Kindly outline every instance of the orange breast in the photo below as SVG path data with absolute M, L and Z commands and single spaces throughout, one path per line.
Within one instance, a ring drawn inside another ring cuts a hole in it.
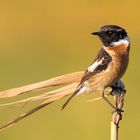
M 129 61 L 129 47 L 127 47 L 123 44 L 121 44 L 121 45 L 113 47 L 108 47 L 107 50 L 112 53 L 110 53 L 110 54 L 112 58 L 112 62 L 111 66 L 112 65 L 111 67 L 112 75 L 115 81 L 120 79 L 124 74 L 127 68 Z

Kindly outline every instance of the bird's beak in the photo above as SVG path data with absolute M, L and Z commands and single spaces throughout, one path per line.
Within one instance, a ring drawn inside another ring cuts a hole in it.
M 94 32 L 90 34 L 95 35 L 101 36 L 99 35 L 101 35 L 101 32 Z

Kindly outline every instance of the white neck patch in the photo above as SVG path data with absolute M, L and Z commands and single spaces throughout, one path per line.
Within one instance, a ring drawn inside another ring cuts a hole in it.
M 120 40 L 116 42 L 112 42 L 111 46 L 112 45 L 115 47 L 120 45 L 123 44 L 127 47 L 129 46 L 130 42 L 129 38 L 128 37 L 124 37 L 126 38 Z
M 120 40 L 116 42 L 112 42 L 111 46 L 112 44 L 112 48 L 115 47 L 120 46 L 118 45 L 124 44 L 126 48 L 129 47 L 130 43 L 129 38 L 127 37 L 125 38 Z M 103 47 L 109 54 L 114 55 L 115 54 L 114 50 L 110 49 L 108 49 L 108 47 L 103 46 Z

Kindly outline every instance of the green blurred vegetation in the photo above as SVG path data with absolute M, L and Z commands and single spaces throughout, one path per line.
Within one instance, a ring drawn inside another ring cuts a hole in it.
M 124 27 L 128 32 L 131 39 L 131 49 L 129 69 L 123 79 L 127 88 L 127 93 L 125 103 L 125 110 L 121 124 L 119 136 L 121 140 L 136 140 L 140 139 L 139 129 L 140 121 L 140 100 L 139 102 L 140 96 L 139 92 L 140 88 L 139 84 L 140 74 L 140 66 L 138 62 L 140 58 L 139 52 L 140 52 L 139 42 L 140 30 L 140 20 L 139 9 L 140 1 L 136 0 L 134 1 L 120 0 L 116 1 L 106 0 L 48 0 L 26 0 L 22 1 L 14 0 L 0 0 L 0 66 L 0 89 L 2 90 L 48 79 L 49 78 L 68 73 L 85 69 L 91 62 L 102 45 L 96 37 L 91 36 L 90 32 L 97 31 L 102 25 L 109 24 L 115 24 Z M 71 103 L 64 111 L 60 111 L 60 106 L 64 103 L 65 99 L 58 102 L 25 119 L 13 127 L 1 132 L 0 139 L 5 140 L 39 140 L 69 140 L 73 139 L 88 140 L 102 140 L 100 139 L 108 140 L 110 136 L 110 129 L 111 111 L 112 111 L 104 101 L 100 101 L 92 103 L 86 103 L 87 99 L 95 97 L 94 95 L 75 98 Z M 14 118 L 22 112 L 32 107 L 32 105 L 28 105 L 21 109 L 20 107 L 16 108 L 9 108 L 0 111 L 0 125 L 12 118 Z

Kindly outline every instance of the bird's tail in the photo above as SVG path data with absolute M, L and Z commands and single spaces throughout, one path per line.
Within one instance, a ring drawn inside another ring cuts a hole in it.
M 61 109 L 62 111 L 64 109 L 74 96 L 76 96 L 80 89 L 79 84 L 78 84 L 75 90 L 65 103 L 63 105 Z

